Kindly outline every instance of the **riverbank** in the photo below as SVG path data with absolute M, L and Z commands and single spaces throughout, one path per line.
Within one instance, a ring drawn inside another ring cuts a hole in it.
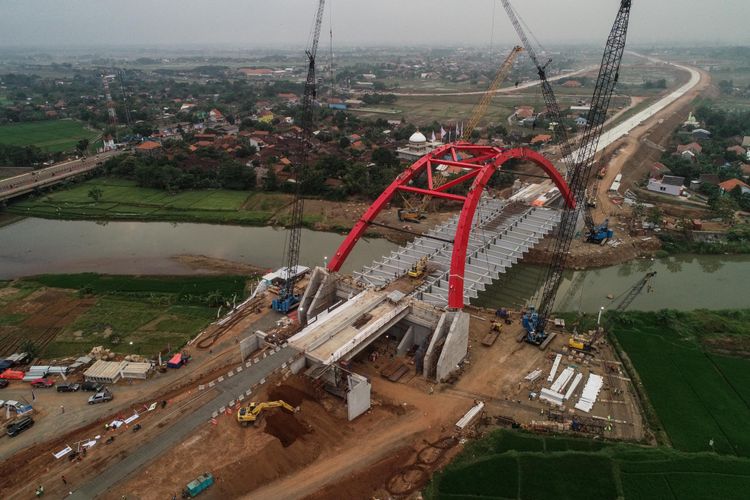
M 137 186 L 134 181 L 109 177 L 98 177 L 41 195 L 10 203 L 5 212 L 8 217 L 34 217 L 59 220 L 72 220 L 198 223 L 260 227 L 286 227 L 290 220 L 293 195 L 284 193 L 236 191 L 219 189 L 191 190 L 174 193 Z M 369 206 L 367 202 L 358 200 L 334 201 L 319 199 L 306 199 L 303 226 L 316 231 L 348 232 Z M 413 237 L 407 233 L 373 225 L 367 232 L 367 237 L 381 237 L 400 244 Z M 417 232 L 440 222 L 456 212 L 429 214 L 428 219 L 407 229 Z M 384 224 L 402 228 L 395 209 L 385 209 L 381 214 Z

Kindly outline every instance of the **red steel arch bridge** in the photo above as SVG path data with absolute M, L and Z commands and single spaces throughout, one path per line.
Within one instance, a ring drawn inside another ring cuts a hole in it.
M 482 195 L 492 176 L 511 160 L 521 160 L 534 163 L 541 168 L 558 189 L 561 196 L 569 208 L 575 208 L 575 198 L 564 178 L 551 162 L 535 151 L 522 147 L 509 149 L 491 146 L 484 146 L 463 142 L 457 142 L 444 145 L 423 156 L 400 174 L 362 215 L 330 261 L 328 271 L 338 271 L 356 244 L 381 211 L 385 208 L 397 193 L 410 193 L 444 199 L 462 203 L 462 208 L 458 217 L 452 239 L 445 242 L 453 245 L 446 263 L 450 265 L 447 274 L 447 306 L 452 309 L 462 309 L 465 303 L 465 276 L 472 271 L 467 271 L 467 251 L 470 247 L 473 224 Z M 441 166 L 460 168 L 459 176 L 444 183 L 435 182 L 436 176 L 442 174 L 436 170 Z M 463 185 L 468 187 L 464 195 L 448 191 L 452 188 Z M 415 181 L 426 176 L 426 187 L 415 187 Z

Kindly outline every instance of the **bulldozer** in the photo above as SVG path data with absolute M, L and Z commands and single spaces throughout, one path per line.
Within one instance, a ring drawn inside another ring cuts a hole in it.
M 423 277 L 426 271 L 427 265 L 427 257 L 422 257 L 413 265 L 411 269 L 407 272 L 408 276 L 414 279 L 419 279 Z
M 237 413 L 237 419 L 240 424 L 244 426 L 255 425 L 261 421 L 264 411 L 274 408 L 281 408 L 291 413 L 296 413 L 298 409 L 281 400 L 276 401 L 260 402 L 261 403 L 253 402 L 246 406 L 240 408 Z

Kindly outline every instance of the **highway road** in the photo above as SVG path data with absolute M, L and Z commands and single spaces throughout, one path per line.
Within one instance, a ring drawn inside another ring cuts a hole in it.
M 485 94 L 488 90 L 482 90 L 478 91 L 441 92 L 425 93 L 405 93 L 379 92 L 382 94 L 391 94 L 400 97 L 416 97 L 439 96 L 456 96 L 479 95 Z M 505 87 L 500 88 L 493 91 L 494 94 L 505 93 L 510 93 L 540 85 L 540 80 L 528 81 L 517 86 Z M 549 82 L 572 77 L 587 73 L 596 70 L 598 66 L 589 66 L 582 69 L 547 78 Z
M 122 150 L 115 150 L 102 153 L 82 159 L 66 161 L 44 168 L 16 176 L 0 180 L 0 202 L 29 192 L 37 188 L 49 186 L 71 177 L 90 171 L 96 168 L 107 159 L 122 152 Z
M 695 69 L 690 67 L 663 61 L 636 53 L 630 52 L 633 55 L 645 58 L 654 63 L 666 64 L 690 73 L 690 78 L 688 82 L 643 110 L 614 127 L 603 132 L 598 144 L 596 152 L 600 152 L 621 138 L 627 135 L 632 130 L 640 125 L 644 122 L 660 112 L 690 91 L 700 82 L 701 77 L 699 72 Z M 575 150 L 572 154 L 573 158 L 576 158 L 580 150 Z
M 207 425 L 214 412 L 268 376 L 291 358 L 298 356 L 298 351 L 287 346 L 263 359 L 230 378 L 216 384 L 213 388 L 198 392 L 194 398 L 186 403 L 191 406 L 197 401 L 200 406 L 195 409 L 184 410 L 184 415 L 153 439 L 130 451 L 127 457 L 101 472 L 94 479 L 73 492 L 70 498 L 83 499 L 90 499 L 100 495 L 165 452 L 185 440 L 188 435 L 201 425 Z M 183 410 L 179 407 L 175 412 Z

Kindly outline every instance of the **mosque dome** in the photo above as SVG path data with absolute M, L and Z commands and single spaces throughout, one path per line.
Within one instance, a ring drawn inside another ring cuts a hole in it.
M 427 142 L 426 138 L 421 132 L 417 131 L 409 137 L 409 142 L 413 144 L 422 144 Z

